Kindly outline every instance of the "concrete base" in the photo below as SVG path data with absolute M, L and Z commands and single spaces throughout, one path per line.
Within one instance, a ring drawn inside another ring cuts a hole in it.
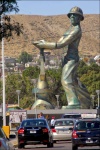
M 62 106 L 61 110 L 62 109 L 81 109 L 81 106 L 79 105 L 69 105 L 67 106 Z

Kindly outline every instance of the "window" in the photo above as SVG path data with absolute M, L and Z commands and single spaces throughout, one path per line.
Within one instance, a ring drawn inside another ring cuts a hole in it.
M 61 121 L 56 121 L 55 124 L 55 126 L 62 126 L 63 124 L 63 122 Z
M 77 126 L 76 124 L 76 129 L 78 130 L 82 130 L 86 129 L 86 123 L 82 121 L 83 122 L 78 122 Z
M 66 125 L 69 126 L 73 126 L 74 124 L 74 122 L 70 120 L 65 121 Z
M 46 122 L 43 120 L 39 121 L 41 120 L 25 120 L 27 121 L 23 121 L 22 126 L 25 126 L 23 127 L 28 126 L 39 126 L 46 125 Z
M 82 130 L 93 129 L 98 129 L 99 128 L 100 130 L 100 122 L 98 121 L 89 121 L 91 122 L 87 121 L 80 121 L 82 122 L 78 122 L 76 125 L 76 129 L 78 130 Z

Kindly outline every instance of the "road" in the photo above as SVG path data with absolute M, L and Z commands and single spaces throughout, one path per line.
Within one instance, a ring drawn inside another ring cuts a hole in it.
M 47 148 L 47 146 L 45 145 L 29 145 L 25 146 L 25 149 L 22 149 L 20 150 L 25 150 L 26 149 L 27 150 L 49 150 L 47 149 L 54 150 L 71 150 L 72 145 L 70 141 L 59 141 L 61 142 L 54 143 L 54 147 L 52 148 Z M 78 150 L 99 150 L 100 148 L 100 147 L 86 147 L 82 148 L 78 148 Z M 15 149 L 18 150 L 18 148 Z

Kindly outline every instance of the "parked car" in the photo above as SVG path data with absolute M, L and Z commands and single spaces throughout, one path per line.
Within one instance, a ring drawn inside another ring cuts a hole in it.
M 55 119 L 54 127 L 52 127 L 53 137 L 54 142 L 59 141 L 67 140 L 71 140 L 72 130 L 69 129 L 73 127 L 76 120 L 77 119 L 72 119 L 68 118 L 70 119 L 64 118 L 60 118 L 62 119 Z
M 66 113 L 68 114 L 63 114 L 61 118 L 71 118 L 80 119 L 81 118 L 81 114 L 79 113 Z
M 15 149 L 10 139 L 8 138 L 7 137 L 4 132 L 2 128 L 0 126 L 0 150 L 15 150 Z
M 76 122 L 72 130 L 72 150 L 78 150 L 78 147 L 91 146 L 100 146 L 100 119 L 83 119 L 76 121 Z
M 8 144 L 5 139 L 1 138 L 0 139 L 0 150 L 10 150 Z
M 38 119 L 34 118 L 36 119 L 27 119 L 22 121 L 18 130 L 18 148 L 24 148 L 25 145 L 34 144 L 43 144 L 48 146 L 46 147 L 53 147 L 53 135 L 51 130 L 46 119 L 40 118 L 42 119 Z

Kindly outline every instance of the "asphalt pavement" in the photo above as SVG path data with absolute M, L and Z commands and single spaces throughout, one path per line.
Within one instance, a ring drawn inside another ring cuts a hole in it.
M 12 137 L 13 137 L 16 136 L 14 137 L 16 138 L 10 138 L 10 141 L 14 147 L 18 147 L 18 142 L 17 133 L 13 131 L 13 133 L 11 130 L 10 135 L 11 136 L 12 134 Z M 13 136 L 13 135 L 14 135 L 14 136 Z

